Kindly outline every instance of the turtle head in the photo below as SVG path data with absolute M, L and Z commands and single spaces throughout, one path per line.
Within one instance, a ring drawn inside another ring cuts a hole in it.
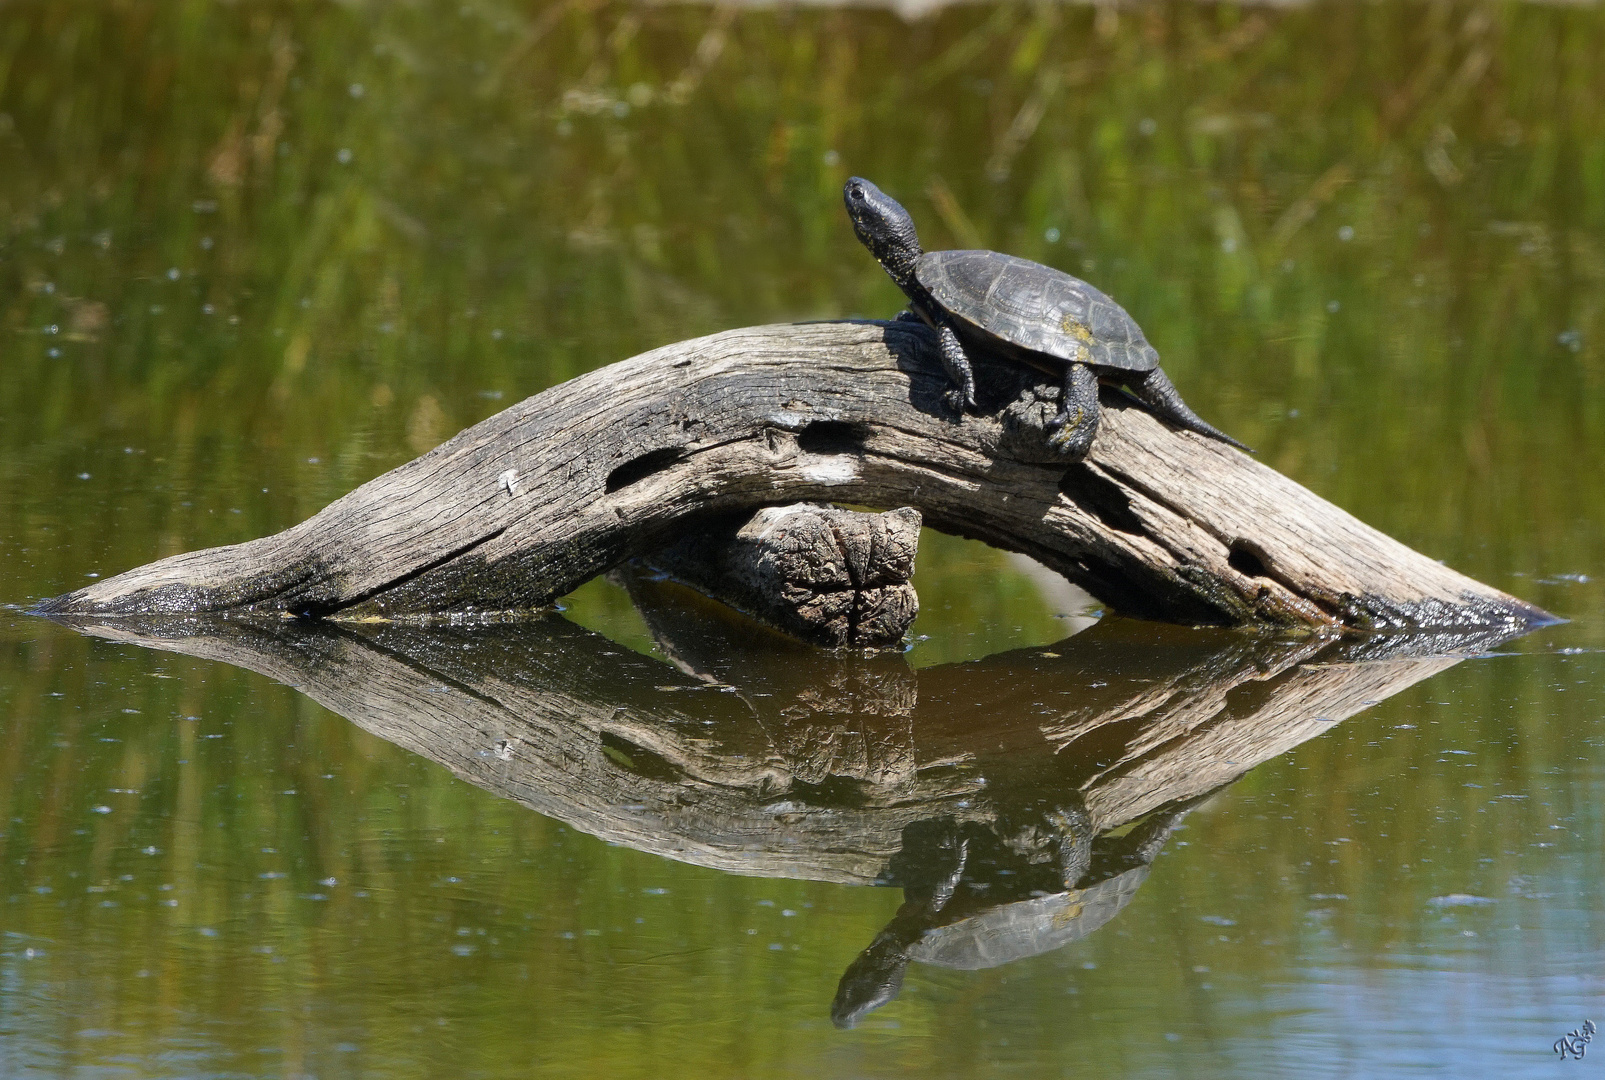
M 853 176 L 844 185 L 844 203 L 856 234 L 898 285 L 908 291 L 914 280 L 914 262 L 922 253 L 913 220 L 904 207 L 867 180 Z

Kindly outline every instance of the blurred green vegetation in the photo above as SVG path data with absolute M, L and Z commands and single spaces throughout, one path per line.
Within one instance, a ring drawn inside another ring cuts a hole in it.
M 750 322 L 894 312 L 898 294 L 845 229 L 837 191 L 848 172 L 866 174 L 909 202 L 930 246 L 985 243 L 1068 268 L 1114 293 L 1145 326 L 1190 402 L 1280 468 L 1379 526 L 1475 575 L 1574 569 L 1601 556 L 1601 538 L 1577 508 L 1602 506 L 1605 460 L 1605 18 L 1599 8 L 1509 4 L 1315 5 L 1290 11 L 1175 3 L 1133 10 L 1011 5 L 954 8 L 909 25 L 886 12 L 632 7 L 576 1 L 556 4 L 22 4 L 0 22 L 0 259 L 0 459 L 9 500 L 92 544 L 27 576 L 49 591 L 180 548 L 233 540 L 286 526 L 356 484 L 531 391 L 664 342 Z M 85 461 L 113 442 L 149 452 L 136 471 L 240 513 L 223 520 L 162 504 L 58 506 L 53 485 L 92 472 L 79 497 L 108 494 Z M 38 593 L 7 572 L 3 591 Z

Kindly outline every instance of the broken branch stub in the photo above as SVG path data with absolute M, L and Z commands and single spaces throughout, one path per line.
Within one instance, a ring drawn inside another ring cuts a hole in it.
M 772 507 L 689 531 L 677 541 L 642 558 L 646 564 L 791 635 L 824 647 L 897 647 L 918 611 L 918 600 L 910 581 L 922 519 L 911 507 L 876 514 L 808 504 Z
M 941 403 L 946 382 L 929 329 L 910 323 L 843 322 L 746 328 L 667 346 L 558 385 L 471 427 L 434 450 L 365 484 L 289 530 L 250 542 L 162 559 L 44 603 L 46 613 L 107 615 L 211 611 L 361 618 L 517 611 L 546 605 L 613 564 L 663 545 L 699 516 L 814 499 L 917 509 L 931 526 L 1033 556 L 1125 614 L 1186 623 L 1383 630 L 1525 628 L 1554 620 L 1530 604 L 1465 577 L 1396 542 L 1252 458 L 1215 441 L 1171 429 L 1116 391 L 1104 390 L 1101 428 L 1087 461 L 1069 466 L 1046 449 L 1043 425 L 1056 411 L 1058 388 L 1029 368 L 983 359 L 977 366 L 981 412 L 955 420 Z

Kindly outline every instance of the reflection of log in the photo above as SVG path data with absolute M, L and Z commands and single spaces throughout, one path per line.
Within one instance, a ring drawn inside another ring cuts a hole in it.
M 645 557 L 646 563 L 764 622 L 806 641 L 829 647 L 890 647 L 900 643 L 919 608 L 911 578 L 921 523 L 919 512 L 906 508 L 879 514 L 797 503 L 712 523 Z
M 1372 665 L 1347 664 L 1344 642 L 1265 642 L 1221 631 L 1175 631 L 1159 640 L 1112 619 L 1056 645 L 904 674 L 918 690 L 873 693 L 874 709 L 862 712 L 850 687 L 856 660 L 881 688 L 901 657 L 857 658 L 798 649 L 776 661 L 767 682 L 740 685 L 688 676 L 555 618 L 514 627 L 423 628 L 190 619 L 124 619 L 82 628 L 91 634 L 236 663 L 290 684 L 372 732 L 436 761 L 468 780 L 601 838 L 674 858 L 743 873 L 865 883 L 880 880 L 908 825 L 918 821 L 993 822 L 1047 803 L 1082 800 L 1100 832 L 1223 783 L 1365 706 L 1454 663 L 1455 657 L 1431 656 Z M 870 752 L 828 753 L 787 715 L 800 708 L 820 724 L 860 732 Z M 841 688 L 836 700 L 804 696 L 833 681 Z
M 936 527 L 1031 555 L 1122 612 L 1182 622 L 1383 628 L 1530 626 L 1549 617 L 1522 601 L 1470 580 L 1384 536 L 1267 467 L 1217 442 L 1171 429 L 1115 391 L 1106 391 L 1099 434 L 1087 462 L 1070 466 L 1044 450 L 1043 422 L 1056 410 L 1057 390 L 1034 371 L 987 360 L 977 364 L 983 414 L 953 420 L 940 401 L 946 383 L 928 330 L 918 324 L 834 323 L 751 328 L 673 345 L 574 379 L 487 419 L 424 456 L 366 484 L 289 531 L 236 546 L 175 556 L 97 583 L 43 605 L 53 613 L 118 614 L 242 610 L 364 617 L 530 608 L 550 602 L 612 564 L 663 543 L 695 516 L 815 498 L 918 510 Z
M 769 741 L 782 753 L 792 778 L 808 784 L 824 783 L 830 776 L 846 776 L 893 788 L 914 775 L 912 715 L 918 700 L 918 679 L 901 654 L 825 657 L 775 636 L 676 584 L 653 579 L 630 569 L 616 572 L 613 579 L 626 588 L 665 657 L 680 670 L 700 680 L 730 688 L 745 698 Z

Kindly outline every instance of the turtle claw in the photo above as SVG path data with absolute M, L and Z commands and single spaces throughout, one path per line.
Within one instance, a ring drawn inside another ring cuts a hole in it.
M 1087 456 L 1096 433 L 1096 424 L 1087 422 L 1085 416 L 1079 413 L 1074 418 L 1062 412 L 1051 419 L 1044 426 L 1047 436 L 1047 443 L 1050 449 L 1072 462 L 1080 462 Z
M 967 395 L 961 390 L 956 388 L 946 391 L 942 396 L 944 403 L 952 414 L 957 418 L 962 418 L 967 410 L 967 405 L 970 409 L 976 407 L 973 395 Z

